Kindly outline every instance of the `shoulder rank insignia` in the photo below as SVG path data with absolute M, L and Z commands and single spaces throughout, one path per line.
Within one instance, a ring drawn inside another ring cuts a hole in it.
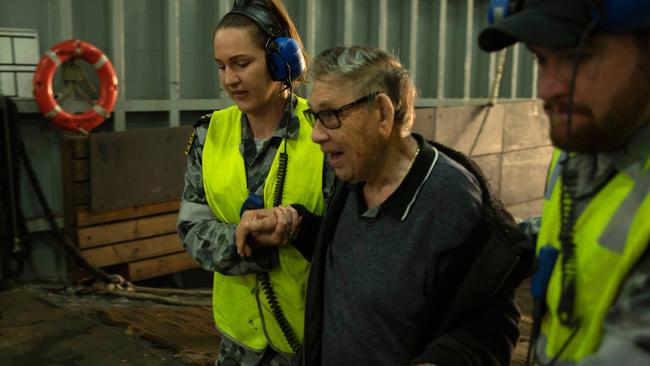
M 195 128 L 190 135 L 187 143 L 184 150 L 186 156 L 187 155 L 188 155 L 191 148 L 196 135 L 195 129 L 200 126 L 204 125 L 208 125 L 210 122 L 213 112 L 204 115 L 199 118 L 194 124 L 194 128 Z
M 188 155 L 192 145 L 195 138 L 195 132 L 196 131 L 192 130 L 187 143 L 184 150 L 186 156 L 187 155 Z
M 202 116 L 194 123 L 194 127 L 197 127 L 201 125 L 208 124 L 209 124 L 213 113 L 209 113 Z

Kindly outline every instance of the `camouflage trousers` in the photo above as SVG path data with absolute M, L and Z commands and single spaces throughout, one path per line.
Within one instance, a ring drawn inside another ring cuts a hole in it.
M 215 363 L 216 366 L 254 366 L 258 365 L 263 366 L 289 366 L 293 363 L 284 355 L 280 354 L 270 347 L 267 347 L 263 352 L 256 352 L 245 348 L 237 344 L 226 337 L 222 337 L 221 344 L 217 361 Z

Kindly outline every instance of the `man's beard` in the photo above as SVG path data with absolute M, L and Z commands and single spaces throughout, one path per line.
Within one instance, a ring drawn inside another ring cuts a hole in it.
M 584 115 L 588 122 L 579 124 L 572 121 L 571 126 L 571 135 L 567 136 L 567 125 L 558 121 L 553 121 L 553 115 L 549 114 L 551 121 L 551 139 L 554 145 L 564 150 L 588 153 L 606 152 L 617 150 L 626 144 L 632 134 L 646 121 L 650 102 L 650 63 L 646 57 L 638 62 L 636 69 L 622 90 L 611 99 L 608 107 L 596 123 L 596 117 L 591 109 L 587 106 L 580 104 L 573 104 L 573 112 Z M 566 113 L 569 109 L 568 100 L 549 100 L 544 105 L 544 109 L 548 112 L 554 110 Z

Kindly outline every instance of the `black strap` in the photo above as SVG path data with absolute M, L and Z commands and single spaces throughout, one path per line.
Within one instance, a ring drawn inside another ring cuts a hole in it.
M 440 151 L 464 167 L 477 179 L 483 197 L 482 217 L 460 248 L 451 253 L 452 258 L 448 271 L 454 273 L 445 272 L 445 278 L 456 278 L 456 280 L 444 285 L 441 293 L 448 294 L 445 298 L 450 300 L 438 306 L 448 315 L 436 329 L 436 334 L 443 334 L 451 328 L 467 314 L 488 304 L 500 290 L 507 286 L 517 287 L 523 280 L 531 275 L 532 262 L 534 258 L 534 245 L 518 227 L 511 215 L 503 207 L 500 201 L 493 196 L 488 186 L 486 179 L 477 165 L 463 154 L 442 144 L 431 143 Z

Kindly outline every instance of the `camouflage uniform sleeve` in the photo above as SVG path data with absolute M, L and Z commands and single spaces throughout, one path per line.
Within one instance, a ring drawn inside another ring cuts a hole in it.
M 235 232 L 237 225 L 220 222 L 214 215 L 208 205 L 203 185 L 202 168 L 202 155 L 205 138 L 207 134 L 207 124 L 195 126 L 193 141 L 188 142 L 187 155 L 187 163 L 184 186 L 177 225 L 177 230 L 184 248 L 203 269 L 218 272 L 225 275 L 239 275 L 251 273 L 268 271 L 277 266 L 277 256 L 270 256 L 266 253 L 261 253 L 245 260 L 236 253 Z
M 579 362 L 579 366 L 631 365 L 650 365 L 650 252 L 647 247 L 645 255 L 634 268 L 624 283 L 615 304 L 608 313 L 605 320 L 603 338 L 599 348 L 595 353 Z
M 522 220 L 517 219 L 518 226 L 530 241 L 531 243 L 536 244 L 537 242 L 537 238 L 541 229 L 541 216 L 537 215 L 538 216 L 532 216 Z

